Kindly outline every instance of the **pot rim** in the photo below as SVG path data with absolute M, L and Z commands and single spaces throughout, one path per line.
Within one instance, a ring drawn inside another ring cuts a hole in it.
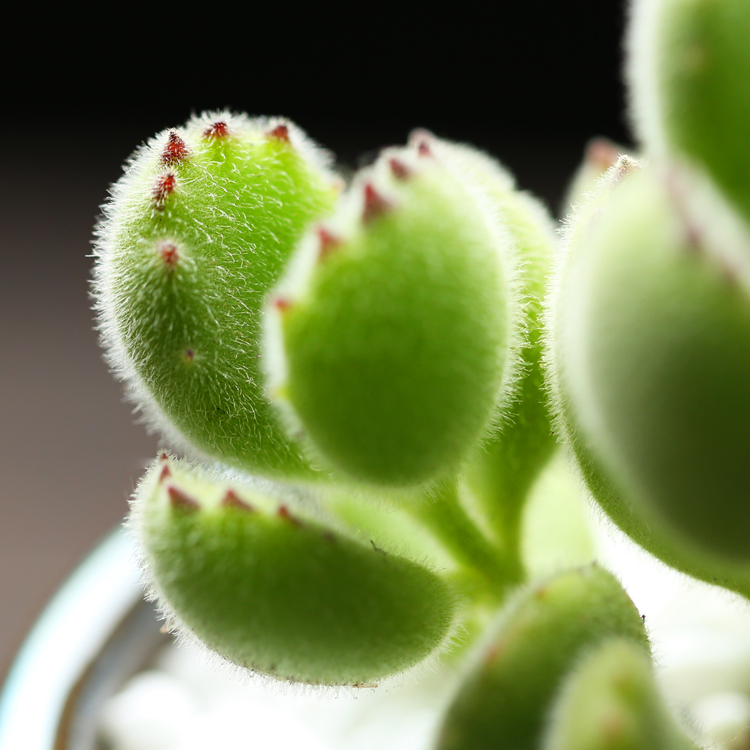
M 10 669 L 0 697 L 0 750 L 92 750 L 96 747 L 97 721 L 102 703 L 130 676 L 137 671 L 167 638 L 160 632 L 152 604 L 144 601 L 132 544 L 121 527 L 112 532 L 87 556 L 48 604 L 27 637 Z

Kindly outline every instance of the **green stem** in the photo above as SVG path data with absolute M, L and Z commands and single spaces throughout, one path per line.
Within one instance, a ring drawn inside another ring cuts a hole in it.
M 549 423 L 541 364 L 541 351 L 538 344 L 528 350 L 527 357 L 532 363 L 522 381 L 519 402 L 500 430 L 483 446 L 483 450 L 467 469 L 466 482 L 478 502 L 498 542 L 506 556 L 520 558 L 522 523 L 526 502 L 534 484 L 554 453 L 556 445 Z
M 461 502 L 457 480 L 450 480 L 442 483 L 436 487 L 433 493 L 411 506 L 410 512 L 425 524 L 459 564 L 479 573 L 483 576 L 492 595 L 500 599 L 508 588 L 523 581 L 523 570 L 518 556 L 507 556 L 484 535 L 467 513 Z
M 506 556 L 520 558 L 521 552 L 522 524 L 525 502 L 531 487 L 532 482 L 518 482 L 518 476 L 509 475 L 502 471 L 503 466 L 501 461 L 494 462 L 490 460 L 470 479 L 470 488 L 480 505 L 498 544 Z

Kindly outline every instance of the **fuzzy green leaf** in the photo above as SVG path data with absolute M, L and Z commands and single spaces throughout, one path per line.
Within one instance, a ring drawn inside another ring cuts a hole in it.
M 750 4 L 744 0 L 638 0 L 634 5 L 628 37 L 628 69 L 634 124 L 647 150 L 659 155 L 678 153 L 690 158 L 707 170 L 746 217 L 750 218 L 750 97 L 750 45 L 747 40 L 750 27 Z
M 467 481 L 477 496 L 507 554 L 512 555 L 517 551 L 521 514 L 531 486 L 552 454 L 555 446 L 542 367 L 542 326 L 543 302 L 555 244 L 553 223 L 546 208 L 532 196 L 518 189 L 511 174 L 489 156 L 469 146 L 441 140 L 422 130 L 411 135 L 414 143 L 425 146 L 475 185 L 491 208 L 498 232 L 507 239 L 502 247 L 506 264 L 512 277 L 514 300 L 511 310 L 514 317 L 509 345 L 513 350 L 513 370 L 510 375 L 514 382 L 512 397 L 502 401 L 495 428 L 466 466 Z
M 314 684 L 364 684 L 397 673 L 420 662 L 445 642 L 453 625 L 455 602 L 448 585 L 429 568 L 357 540 L 321 522 L 302 509 L 260 490 L 213 481 L 206 475 L 165 457 L 155 464 L 138 489 L 131 523 L 142 542 L 145 564 L 154 594 L 173 621 L 227 660 L 266 675 Z
M 745 275 L 750 255 L 745 231 L 708 184 L 673 166 L 669 173 L 631 173 L 624 180 L 616 167 L 569 227 L 567 243 L 561 255 L 550 314 L 550 383 L 559 417 L 558 427 L 573 450 L 590 491 L 611 519 L 636 542 L 668 564 L 699 578 L 750 595 L 750 567 L 745 536 L 747 483 L 747 378 L 750 374 L 750 330 Z
M 746 426 L 750 408 L 750 298 L 747 283 L 750 278 L 750 237 L 721 205 L 718 197 L 702 192 L 700 183 L 674 168 L 666 174 L 654 169 L 633 175 L 616 190 L 570 251 L 572 266 L 558 304 L 557 363 L 575 419 L 596 459 L 636 511 L 670 526 L 688 542 L 726 560 L 750 562 L 750 548 L 745 530 L 750 522 L 750 440 Z
M 456 173 L 431 154 L 413 148 L 386 150 L 374 166 L 358 176 L 336 215 L 314 231 L 300 247 L 289 274 L 278 289 L 269 313 L 269 366 L 274 394 L 291 410 L 293 422 L 300 424 L 318 454 L 344 474 L 377 485 L 404 486 L 425 482 L 454 471 L 491 425 L 509 365 L 508 346 L 512 302 L 499 236 L 483 201 Z
M 630 639 L 647 653 L 648 644 L 642 620 L 635 607 L 614 576 L 595 564 L 558 575 L 541 584 L 523 590 L 507 607 L 487 644 L 478 653 L 478 659 L 461 686 L 439 731 L 438 750 L 537 750 L 545 727 L 545 720 L 555 695 L 565 675 L 584 650 L 605 639 L 620 636 Z
M 184 128 L 162 132 L 135 153 L 125 174 L 115 186 L 100 227 L 95 289 L 103 341 L 113 364 L 152 423 L 178 443 L 235 466 L 269 475 L 312 476 L 313 471 L 278 423 L 264 392 L 259 363 L 260 314 L 267 292 L 278 279 L 290 253 L 309 223 L 332 209 L 337 192 L 325 160 L 294 125 L 284 120 L 254 120 L 225 112 L 193 118 Z
M 613 639 L 591 649 L 566 679 L 556 700 L 541 750 L 699 750 L 697 745 L 687 737 L 670 714 L 657 687 L 650 659 L 640 646 L 624 639 Z

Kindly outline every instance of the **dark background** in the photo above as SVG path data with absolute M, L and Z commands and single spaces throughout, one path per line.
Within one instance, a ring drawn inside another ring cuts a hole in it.
M 600 134 L 627 143 L 621 75 L 622 4 L 589 0 L 572 4 L 496 3 L 491 8 L 454 3 L 447 11 L 404 5 L 391 13 L 382 5 L 319 6 L 305 17 L 285 5 L 161 7 L 140 12 L 106 5 L 99 15 L 59 16 L 21 7 L 19 20 L 5 27 L 0 144 L 0 675 L 46 600 L 87 550 L 125 515 L 128 496 L 147 462 L 155 455 L 157 441 L 136 424 L 100 357 L 87 299 L 92 227 L 99 206 L 131 150 L 159 130 L 184 122 L 193 112 L 226 107 L 251 114 L 287 115 L 352 168 L 383 146 L 403 142 L 412 127 L 426 127 L 447 138 L 471 142 L 497 156 L 517 175 L 520 185 L 542 196 L 557 211 L 566 182 L 579 161 L 587 139 Z

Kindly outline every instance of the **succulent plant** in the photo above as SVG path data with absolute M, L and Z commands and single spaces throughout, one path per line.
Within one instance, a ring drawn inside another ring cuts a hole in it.
M 600 508 L 635 542 L 684 573 L 750 596 L 750 467 L 747 423 L 750 416 L 750 110 L 744 83 L 750 73 L 748 5 L 738 0 L 634 0 L 627 42 L 631 116 L 639 142 L 635 157 L 604 141 L 595 141 L 567 196 L 572 206 L 559 239 L 549 212 L 488 154 L 418 129 L 400 146 L 385 149 L 346 184 L 326 154 L 286 119 L 209 112 L 156 136 L 133 156 L 100 221 L 94 288 L 102 340 L 110 363 L 169 450 L 156 459 L 135 493 L 129 527 L 138 543 L 148 590 L 172 628 L 231 663 L 268 677 L 317 685 L 367 686 L 441 658 L 458 685 L 444 709 L 434 748 L 455 750 L 503 747 L 527 750 L 694 748 L 698 746 L 659 696 L 643 619 L 614 575 L 593 562 L 535 580 L 535 550 L 524 543 L 529 499 L 553 472 L 568 471 L 551 458 L 565 450 Z M 562 561 L 575 559 L 573 540 L 556 539 Z

